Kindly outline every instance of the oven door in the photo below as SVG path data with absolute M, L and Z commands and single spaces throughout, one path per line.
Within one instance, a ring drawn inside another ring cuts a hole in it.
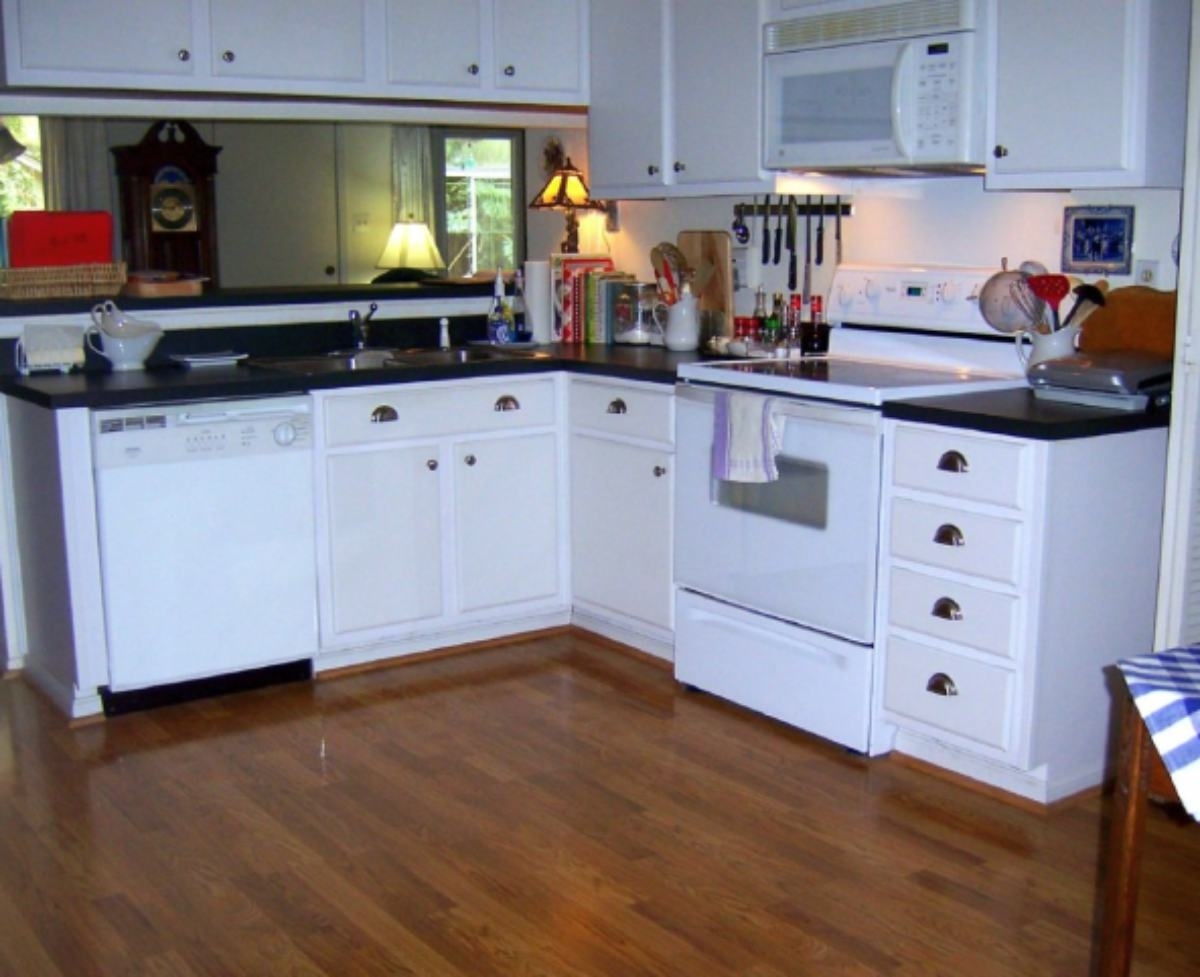
M 711 461 L 717 388 L 682 384 L 677 387 L 676 527 L 675 578 L 679 586 L 757 611 L 866 644 L 873 642 L 882 440 L 880 415 L 876 410 L 782 397 L 773 397 L 775 409 L 784 421 L 782 450 L 777 457 L 779 480 L 761 484 L 727 482 L 713 478 Z M 726 391 L 733 396 L 760 395 Z

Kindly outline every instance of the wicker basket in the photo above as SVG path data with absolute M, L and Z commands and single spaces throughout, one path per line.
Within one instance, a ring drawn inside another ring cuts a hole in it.
M 92 264 L 0 269 L 0 299 L 43 299 L 73 297 L 110 297 L 118 295 L 126 280 L 126 264 L 122 262 L 110 264 Z

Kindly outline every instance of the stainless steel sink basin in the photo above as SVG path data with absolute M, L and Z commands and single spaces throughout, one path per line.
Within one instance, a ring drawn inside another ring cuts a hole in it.
M 325 354 L 257 358 L 251 363 L 261 368 L 309 375 L 321 373 L 442 366 L 448 366 L 516 358 L 544 358 L 550 356 L 548 352 L 528 349 L 512 350 L 496 347 L 461 347 L 447 350 L 426 348 L 408 349 L 386 348 L 371 348 L 360 350 L 340 350 Z

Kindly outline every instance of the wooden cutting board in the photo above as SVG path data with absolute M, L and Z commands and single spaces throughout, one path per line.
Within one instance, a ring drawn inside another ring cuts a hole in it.
M 701 319 L 702 338 L 718 335 L 731 336 L 733 324 L 733 286 L 732 241 L 730 233 L 725 230 L 701 230 L 681 230 L 677 236 L 677 245 L 683 254 L 692 273 L 692 287 L 697 296 Z

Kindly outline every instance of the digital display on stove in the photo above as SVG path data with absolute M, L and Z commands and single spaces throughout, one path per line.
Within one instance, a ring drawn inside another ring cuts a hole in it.
M 922 298 L 926 293 L 926 286 L 922 284 L 909 284 L 904 286 L 904 293 L 907 298 Z

